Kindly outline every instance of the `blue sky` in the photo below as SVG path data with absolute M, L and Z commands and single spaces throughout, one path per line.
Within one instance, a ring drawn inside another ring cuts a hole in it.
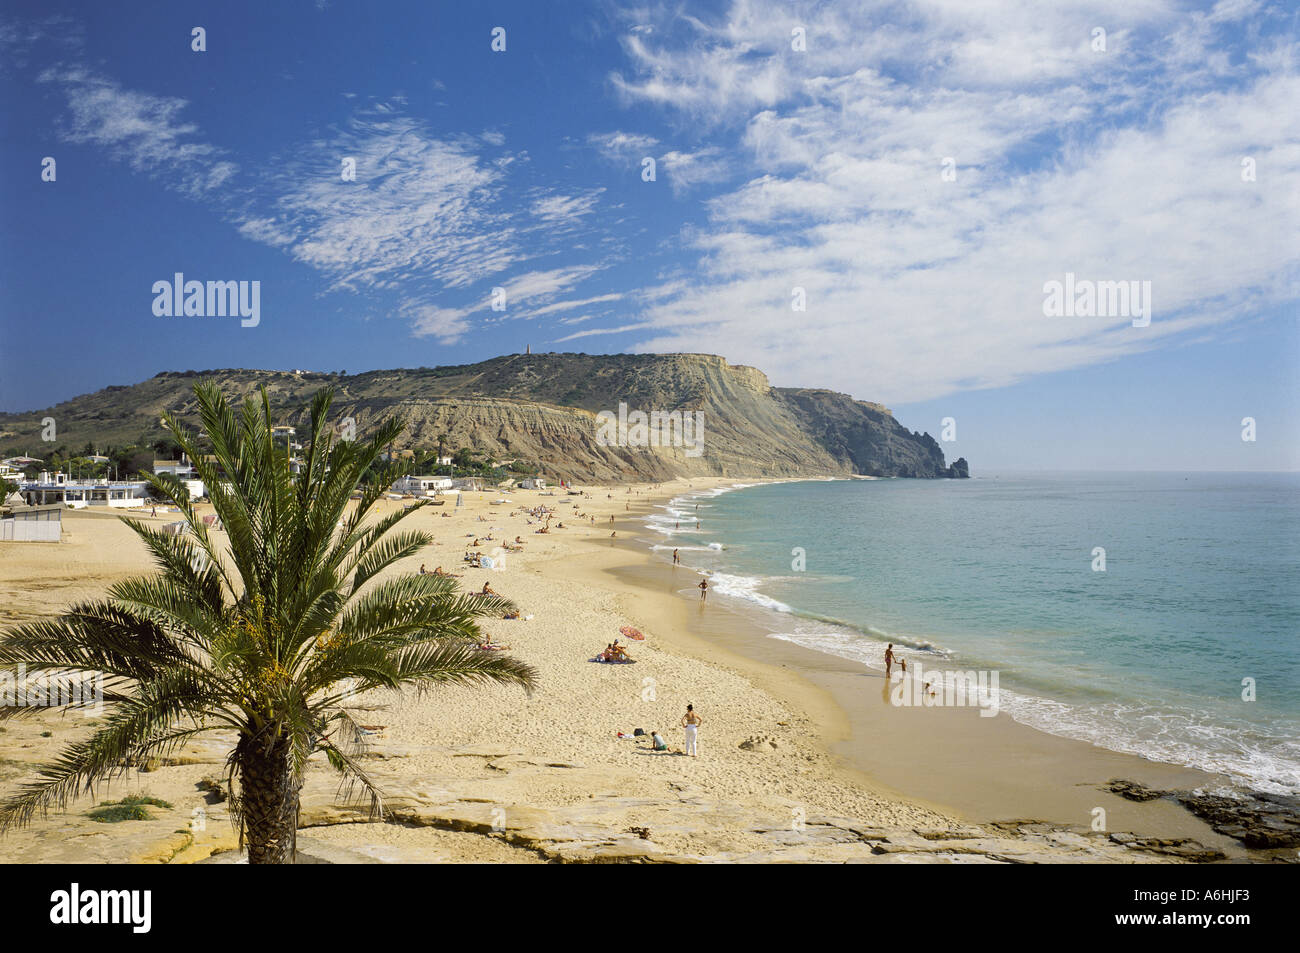
M 923 0 L 913 3 L 383 3 L 304 3 L 135 3 L 127 7 L 10 3 L 0 17 L 0 215 L 0 410 L 24 410 L 166 370 L 244 367 L 349 370 L 464 363 L 518 350 L 709 352 L 764 370 L 775 385 L 829 387 L 890 405 L 904 425 L 939 435 L 944 416 L 957 420 L 957 440 L 944 448 L 981 468 L 1300 469 L 1300 337 L 1296 325 L 1300 203 L 1300 34 L 1293 4 L 1263 0 L 1066 0 L 1048 5 L 994 0 Z M 189 279 L 260 281 L 261 323 L 245 329 L 236 317 L 155 317 L 152 286 L 180 271 Z M 1045 317 L 1043 285 L 1070 272 L 1085 280 L 1151 282 L 1151 323 L 1137 328 L 1127 315 Z M 1257 419 L 1257 441 L 1240 440 L 1245 416 Z M 193 27 L 206 29 L 206 52 L 191 50 Z M 56 181 L 41 181 L 43 157 L 56 159 Z M 355 182 L 340 175 L 344 157 L 356 160 Z M 505 51 L 491 49 L 493 28 L 505 29 Z M 798 287 L 807 310 L 791 310 Z

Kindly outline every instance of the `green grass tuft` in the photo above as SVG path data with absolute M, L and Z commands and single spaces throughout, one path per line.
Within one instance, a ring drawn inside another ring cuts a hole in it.
M 130 795 L 117 802 L 105 802 L 86 813 L 94 821 L 104 823 L 116 823 L 124 821 L 140 821 L 154 819 L 146 809 L 147 805 L 170 809 L 173 804 L 159 798 L 145 795 Z

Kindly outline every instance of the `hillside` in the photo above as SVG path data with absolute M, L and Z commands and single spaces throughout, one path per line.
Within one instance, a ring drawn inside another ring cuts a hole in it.
M 749 477 L 873 475 L 911 477 L 967 476 L 964 459 L 948 467 L 938 443 L 927 434 L 908 431 L 885 407 L 825 390 L 772 387 L 762 372 L 709 355 L 595 355 L 554 353 L 504 356 L 472 365 L 378 371 L 356 374 L 243 370 L 164 372 L 137 385 L 109 387 L 41 411 L 0 415 L 0 445 L 42 458 L 41 420 L 55 418 L 58 442 L 74 448 L 150 442 L 163 434 L 158 420 L 167 409 L 193 420 L 193 383 L 200 378 L 215 378 L 230 399 L 243 398 L 265 384 L 284 423 L 303 426 L 310 395 L 326 385 L 336 388 L 334 414 L 355 419 L 358 433 L 397 413 L 408 419 L 406 446 L 433 449 L 442 433 L 449 448 L 467 447 L 498 458 L 540 462 L 549 477 L 583 480 L 659 480 L 681 475 Z M 633 411 L 700 411 L 704 418 L 698 455 L 688 455 L 688 447 L 601 446 L 597 439 L 599 412 L 618 413 L 620 401 Z

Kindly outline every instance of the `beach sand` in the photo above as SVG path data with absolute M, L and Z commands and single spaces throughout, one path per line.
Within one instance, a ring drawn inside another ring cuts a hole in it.
M 1200 775 L 1058 739 L 999 718 L 980 720 L 973 710 L 900 709 L 881 702 L 883 679 L 851 663 L 757 635 L 751 620 L 716 596 L 700 608 L 694 572 L 653 557 L 631 539 L 643 533 L 638 515 L 658 500 L 735 481 L 694 479 L 653 487 L 584 488 L 589 498 L 531 491 L 473 493 L 463 506 L 423 507 L 402 525 L 431 532 L 437 542 L 393 571 L 442 566 L 476 590 L 487 580 L 532 619 L 483 621 L 484 632 L 539 670 L 539 687 L 530 697 L 517 687 L 446 688 L 419 695 L 374 691 L 353 701 L 359 722 L 384 726 L 365 762 L 386 796 L 391 822 L 375 823 L 337 799 L 337 778 L 323 762 L 310 767 L 303 797 L 302 842 L 365 862 L 596 860 L 1160 861 L 1177 858 L 1123 847 L 1092 826 L 1095 806 L 1110 814 L 1105 829 L 1166 840 L 1190 838 L 1238 857 L 1241 851 L 1171 802 L 1132 803 L 1097 789 L 1109 777 L 1122 776 L 1165 787 L 1192 786 Z M 232 737 L 214 735 L 147 770 L 130 769 L 110 786 L 0 839 L 0 862 L 187 862 L 232 849 L 236 838 L 223 804 L 205 796 L 197 782 L 219 772 Z M 66 512 L 62 544 L 0 543 L 0 625 L 57 613 L 76 600 L 98 597 L 112 581 L 151 569 L 144 548 L 114 514 Z M 0 793 L 8 793 L 61 745 L 86 733 L 86 718 L 52 714 L 6 723 L 0 734 Z M 147 793 L 170 802 L 149 821 L 99 824 L 84 816 L 89 806 L 130 793 Z M 699 758 L 653 753 L 633 729 L 660 730 L 674 749 L 684 746 L 680 720 L 688 702 L 702 715 Z M 486 554 L 505 540 L 524 539 L 524 552 L 507 554 L 504 571 L 463 568 L 462 556 L 477 535 Z M 589 662 L 627 623 L 648 636 L 628 646 L 634 666 Z M 541 504 L 560 511 L 544 536 L 516 509 Z M 988 821 L 1025 822 L 994 829 Z M 404 504 L 385 500 L 382 513 Z

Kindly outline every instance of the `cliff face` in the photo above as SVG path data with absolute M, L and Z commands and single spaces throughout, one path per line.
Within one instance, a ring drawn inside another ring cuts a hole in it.
M 838 460 L 849 465 L 855 473 L 879 476 L 934 477 L 964 478 L 969 476 L 967 463 L 963 457 L 948 468 L 938 443 L 930 435 L 907 430 L 881 405 L 855 400 L 846 395 L 822 390 L 796 389 L 777 389 L 777 393 L 790 405 L 805 431 Z
M 549 476 L 588 480 L 659 480 L 684 475 L 751 477 L 876 475 L 881 476 L 938 477 L 967 475 L 964 459 L 949 467 L 933 438 L 906 430 L 885 407 L 824 390 L 772 388 L 762 372 L 709 355 L 619 355 L 541 354 L 506 356 L 473 365 L 379 371 L 353 375 L 241 370 L 165 373 L 132 387 L 114 387 L 34 413 L 0 415 L 0 447 L 20 447 L 39 457 L 41 418 L 52 415 L 58 426 L 58 443 L 72 447 L 145 442 L 161 435 L 158 420 L 165 409 L 193 417 L 192 383 L 201 376 L 216 379 L 230 398 L 241 399 L 265 384 L 285 422 L 304 427 L 309 396 L 326 384 L 336 388 L 334 415 L 354 418 L 359 432 L 396 413 L 408 419 L 407 445 L 434 449 L 441 434 L 450 448 L 467 447 L 500 459 L 516 458 L 542 464 Z M 601 445 L 599 413 L 618 415 L 621 403 L 631 412 L 700 412 L 703 428 L 698 444 L 640 446 L 633 416 L 625 445 Z

